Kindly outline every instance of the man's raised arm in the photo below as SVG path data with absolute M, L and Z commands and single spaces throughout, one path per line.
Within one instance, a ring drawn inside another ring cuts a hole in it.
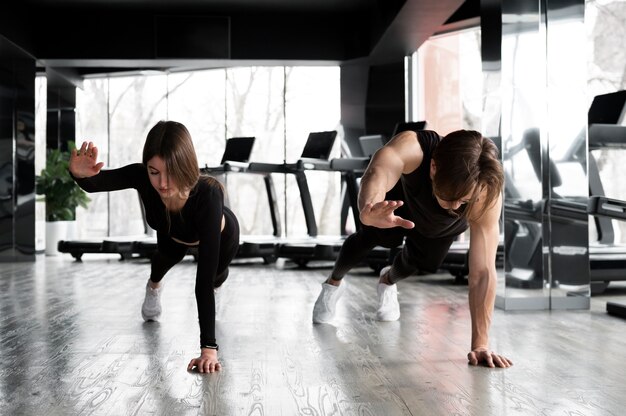
M 358 202 L 360 214 L 360 219 L 363 224 L 380 228 L 389 228 L 397 226 L 408 228 L 413 228 L 414 224 L 410 221 L 394 216 L 393 211 L 402 205 L 404 201 L 385 201 L 385 195 L 398 181 L 403 173 L 410 173 L 419 167 L 423 159 L 423 153 L 415 132 L 407 131 L 397 135 L 374 154 L 361 180 Z

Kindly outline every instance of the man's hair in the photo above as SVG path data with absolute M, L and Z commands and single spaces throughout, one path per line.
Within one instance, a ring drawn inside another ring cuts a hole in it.
M 484 137 L 477 131 L 467 130 L 458 130 L 447 135 L 441 140 L 435 149 L 432 156 L 436 169 L 433 179 L 433 191 L 437 197 L 447 201 L 456 201 L 471 193 L 471 197 L 464 213 L 470 212 L 483 188 L 486 188 L 486 200 L 483 205 L 484 209 L 477 217 L 478 218 L 490 207 L 496 202 L 504 184 L 504 175 L 498 149 L 492 140 Z

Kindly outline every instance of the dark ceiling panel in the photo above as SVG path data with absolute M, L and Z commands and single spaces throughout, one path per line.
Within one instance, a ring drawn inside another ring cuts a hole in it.
M 227 10 L 241 10 L 245 9 L 252 10 L 311 11 L 351 11 L 359 9 L 367 9 L 374 0 L 21 0 L 20 3 L 37 6 L 60 7 L 117 7 L 149 9 L 163 8 L 174 9 L 178 8 L 214 10 L 218 9 Z
M 418 49 L 426 40 L 440 29 L 448 19 L 462 4 L 464 0 L 433 0 L 429 1 L 415 0 L 407 0 L 392 22 L 388 26 L 385 32 L 370 53 L 370 59 L 372 63 L 378 64 L 392 62 L 397 59 L 409 55 Z
M 438 29 L 457 9 L 462 0 L 5 0 L 0 5 L 0 33 L 25 49 L 38 59 L 41 66 L 71 67 L 85 74 L 113 68 L 126 72 L 147 69 L 179 70 L 189 68 L 232 66 L 242 62 L 249 65 L 255 62 L 333 64 L 358 59 L 375 59 L 377 64 L 401 61 L 408 50 L 418 46 Z M 224 25 L 206 26 L 205 22 L 228 22 L 228 31 L 224 32 Z

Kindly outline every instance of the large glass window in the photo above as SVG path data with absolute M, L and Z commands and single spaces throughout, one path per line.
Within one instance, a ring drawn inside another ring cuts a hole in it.
M 626 16 L 626 1 L 620 0 L 587 0 L 585 11 L 585 22 L 587 35 L 588 77 L 588 99 L 589 105 L 596 95 L 610 93 L 626 89 L 626 53 L 623 48 L 626 43 L 626 25 L 624 25 L 624 16 Z M 611 148 L 592 151 L 594 156 L 598 162 L 602 183 L 606 196 L 617 199 L 626 200 L 626 182 L 615 178 L 623 178 L 626 173 L 623 162 L 626 155 L 626 149 Z M 614 221 L 615 241 L 621 243 L 626 243 L 626 221 Z M 626 126 L 626 119 L 622 118 L 622 124 Z
M 417 80 L 413 80 L 418 86 L 417 96 L 413 98 L 413 106 L 417 109 L 416 120 L 427 120 L 427 128 L 434 130 L 443 135 L 458 129 L 469 129 L 481 131 L 481 120 L 483 101 L 482 81 L 483 79 L 480 50 L 480 28 L 474 28 L 434 37 L 425 42 L 417 52 Z
M 43 74 L 38 74 L 35 79 L 35 174 L 39 175 L 46 164 L 46 134 L 47 114 L 47 77 Z M 38 252 L 45 250 L 45 230 L 46 212 L 45 197 L 37 194 L 35 206 L 35 250 Z
M 225 105 L 225 78 L 223 70 L 205 70 L 199 71 L 170 74 L 167 78 L 168 89 L 167 114 L 165 118 L 178 121 L 185 125 L 191 133 L 200 166 L 215 166 L 219 164 L 224 150 L 226 136 L 225 123 L 226 112 Z
M 158 121 L 167 117 L 167 77 L 163 75 L 152 76 L 111 78 L 109 84 L 109 166 L 118 167 L 133 163 L 140 162 L 145 138 L 149 130 Z M 109 194 L 109 206 L 110 212 L 109 229 L 112 236 L 144 234 L 144 224 L 141 213 L 141 207 L 137 192 L 133 190 L 126 190 Z
M 95 141 L 100 151 L 100 158 L 109 169 L 141 161 L 141 152 L 147 132 L 159 119 L 177 120 L 186 125 L 192 135 L 200 166 L 216 166 L 221 160 L 226 140 L 231 137 L 252 136 L 257 138 L 250 160 L 264 162 L 295 162 L 302 151 L 309 132 L 338 129 L 340 120 L 339 67 L 245 67 L 135 76 L 94 78 L 86 80 L 82 89 L 77 91 L 77 138 Z M 78 210 L 80 238 L 94 238 L 108 236 L 139 234 L 144 232 L 139 202 L 135 191 L 91 194 L 92 202 L 87 210 Z M 272 234 L 268 202 L 262 176 L 247 174 L 229 174 L 227 178 L 217 177 L 226 184 L 228 203 L 240 220 L 242 234 Z M 339 234 L 339 178 L 337 174 L 314 172 L 308 177 L 320 233 Z M 274 175 L 283 229 L 288 235 L 305 234 L 306 229 L 297 188 L 290 178 Z M 333 156 L 338 156 L 340 136 Z
M 481 123 L 484 103 L 483 94 L 483 79 L 480 42 L 481 29 L 477 27 L 433 37 L 424 43 L 411 58 L 411 62 L 416 62 L 414 72 L 408 75 L 412 78 L 409 84 L 416 86 L 408 97 L 413 114 L 409 115 L 413 121 L 426 120 L 428 129 L 433 130 L 443 136 L 455 130 L 464 129 L 483 131 Z M 468 238 L 469 231 L 460 236 L 461 241 Z
M 98 79 L 88 79 L 84 81 L 82 89 L 77 89 L 76 100 L 76 145 L 80 146 L 83 141 L 93 141 L 99 151 L 99 159 L 105 163 L 105 168 L 111 167 L 109 159 L 109 138 L 108 115 L 109 81 L 106 77 Z M 78 208 L 76 217 L 77 223 L 77 238 L 86 239 L 108 236 L 109 211 L 108 200 L 108 194 L 104 193 L 89 194 L 90 202 L 87 209 Z
M 226 126 L 228 137 L 256 137 L 251 159 L 256 162 L 281 163 L 285 160 L 284 107 L 284 67 L 251 67 L 249 68 L 234 68 L 226 70 L 227 88 L 226 104 L 227 108 Z M 227 188 L 232 209 L 238 216 L 242 234 L 269 235 L 273 233 L 268 201 L 262 176 L 250 174 L 231 174 L 228 178 Z M 283 201 L 285 179 L 283 175 L 272 175 L 277 197 Z M 284 219 L 285 207 L 284 203 L 279 203 L 280 216 Z
M 286 69 L 286 133 L 287 137 L 286 158 L 288 162 L 295 161 L 301 154 L 309 132 L 336 130 L 341 133 L 339 128 L 340 118 L 340 101 L 339 68 L 292 67 Z M 318 227 L 318 233 L 322 235 L 340 235 L 340 229 L 341 179 L 339 173 L 320 171 L 310 171 L 306 173 Z M 298 189 L 294 179 L 289 177 L 285 196 L 287 209 L 287 232 L 291 234 L 306 235 L 306 229 L 299 198 Z M 340 156 L 340 147 L 341 135 L 337 136 L 331 158 Z

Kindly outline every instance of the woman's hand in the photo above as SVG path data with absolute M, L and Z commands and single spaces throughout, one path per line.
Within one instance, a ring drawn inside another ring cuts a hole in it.
M 213 349 L 206 348 L 202 348 L 200 357 L 192 359 L 189 364 L 187 370 L 190 371 L 195 367 L 199 373 L 211 373 L 215 372 L 220 371 L 222 367 L 218 360 L 217 354 L 217 350 Z
M 482 364 L 492 368 L 496 367 L 500 367 L 504 368 L 512 366 L 513 362 L 507 358 L 503 356 L 490 351 L 484 350 L 472 350 L 468 355 L 468 360 L 470 365 L 477 365 Z
M 360 219 L 363 224 L 379 228 L 391 228 L 399 226 L 408 229 L 414 228 L 414 223 L 401 217 L 395 215 L 394 211 L 403 205 L 403 201 L 398 201 L 386 200 L 373 204 L 369 203 L 364 206 L 360 213 Z
M 79 178 L 91 177 L 99 173 L 104 164 L 103 162 L 97 163 L 98 149 L 94 146 L 93 142 L 84 142 L 79 150 L 73 149 L 71 152 L 69 163 L 69 169 L 74 177 Z

